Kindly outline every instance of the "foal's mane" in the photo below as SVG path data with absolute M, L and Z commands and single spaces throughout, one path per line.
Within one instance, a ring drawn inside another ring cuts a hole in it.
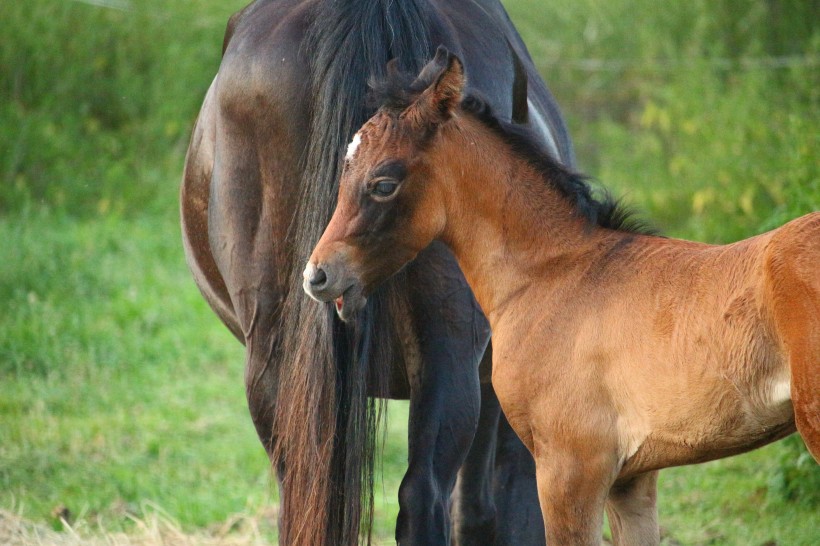
M 461 110 L 478 120 L 506 143 L 517 156 L 521 157 L 534 167 L 544 181 L 554 187 L 575 206 L 578 213 L 592 224 L 612 230 L 643 234 L 657 234 L 656 230 L 603 188 L 600 199 L 594 196 L 589 177 L 572 171 L 542 149 L 537 138 L 527 126 L 503 121 L 494 114 L 488 102 L 476 93 L 467 93 L 460 104 Z M 371 91 L 369 98 L 372 105 L 393 116 L 397 116 L 415 101 L 418 96 L 430 85 L 437 74 L 424 74 L 419 79 L 405 73 L 391 72 L 382 80 L 370 82 Z

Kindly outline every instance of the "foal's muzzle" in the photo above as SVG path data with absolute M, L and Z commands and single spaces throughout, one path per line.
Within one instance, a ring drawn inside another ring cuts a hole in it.
M 309 263 L 303 274 L 306 285 L 305 290 L 311 289 L 321 290 L 327 285 L 328 281 L 327 275 L 324 269 Z
M 309 261 L 303 273 L 303 289 L 310 297 L 319 302 L 327 302 L 334 301 L 337 313 L 343 321 L 347 321 L 359 310 L 365 305 L 367 299 L 363 296 L 361 284 L 357 278 L 349 273 L 344 267 L 336 263 L 325 263 L 315 264 Z

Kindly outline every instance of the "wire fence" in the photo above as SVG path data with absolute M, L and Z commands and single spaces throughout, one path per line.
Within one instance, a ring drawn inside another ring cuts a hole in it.
M 541 64 L 548 67 L 557 67 L 587 72 L 622 72 L 627 70 L 661 72 L 707 67 L 715 69 L 736 70 L 768 70 L 798 68 L 820 67 L 820 56 L 814 55 L 794 55 L 792 56 L 751 57 L 730 58 L 726 57 L 706 57 L 696 58 L 643 60 L 633 59 L 557 59 L 542 61 Z
M 132 6 L 130 0 L 73 0 L 76 2 L 82 3 L 94 6 L 113 9 L 124 11 L 130 10 Z
M 542 66 L 557 67 L 585 72 L 620 72 L 631 70 L 654 72 L 677 71 L 675 70 L 707 67 L 717 69 L 767 70 L 812 67 L 820 67 L 820 55 L 792 55 L 788 56 L 746 57 L 733 58 L 717 57 L 642 60 L 636 59 L 556 59 L 541 61 Z M 128 11 L 132 8 L 132 0 L 73 0 L 77 2 L 100 7 Z

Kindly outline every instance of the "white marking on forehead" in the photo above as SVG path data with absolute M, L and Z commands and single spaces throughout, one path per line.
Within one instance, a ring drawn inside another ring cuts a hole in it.
M 352 140 L 348 145 L 346 154 L 345 159 L 349 161 L 352 160 L 361 141 L 361 137 L 358 131 L 354 136 Z

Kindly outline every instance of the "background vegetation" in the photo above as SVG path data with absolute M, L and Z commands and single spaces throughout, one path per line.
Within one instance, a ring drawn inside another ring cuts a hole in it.
M 4 34 L 0 42 L 0 356 L 0 508 L 62 528 L 54 513 L 64 515 L 81 534 L 134 529 L 134 520 L 161 512 L 187 531 L 223 533 L 232 514 L 245 513 L 270 537 L 276 510 L 266 460 L 247 415 L 242 388 L 242 350 L 202 301 L 184 265 L 177 222 L 177 190 L 188 136 L 200 102 L 218 66 L 224 22 L 244 1 L 193 0 L 171 3 L 154 0 L 33 0 L 0 3 Z M 685 2 L 562 0 L 505 2 L 567 117 L 581 168 L 645 211 L 645 215 L 670 235 L 721 243 L 753 235 L 820 206 L 818 162 L 820 109 L 820 37 L 816 2 L 700 0 Z M 666 471 L 661 475 L 660 512 L 667 544 L 812 544 L 820 521 L 820 471 L 796 436 L 756 452 L 724 461 Z M 384 497 L 379 507 L 378 535 L 389 540 L 396 510 L 395 491 L 404 467 L 404 404 L 393 404 L 384 457 Z

